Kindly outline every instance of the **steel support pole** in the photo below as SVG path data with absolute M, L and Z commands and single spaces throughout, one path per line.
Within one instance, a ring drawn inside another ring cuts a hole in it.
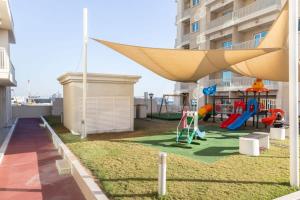
M 290 134 L 290 185 L 292 186 L 299 187 L 299 142 L 298 144 L 299 136 L 299 130 L 298 107 L 298 49 L 298 0 L 289 0 L 289 112 Z
M 88 12 L 87 8 L 84 8 L 83 11 L 83 81 L 82 90 L 83 94 L 82 99 L 82 130 L 81 137 L 82 139 L 87 137 L 86 126 L 86 108 L 87 90 L 87 54 L 88 36 Z

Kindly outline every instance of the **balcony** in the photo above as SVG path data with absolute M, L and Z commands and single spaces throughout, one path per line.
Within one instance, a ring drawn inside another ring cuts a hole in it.
M 255 78 L 243 77 L 235 77 L 233 78 L 228 80 L 218 79 L 210 79 L 207 86 L 212 85 L 217 85 L 217 90 L 220 91 L 236 91 L 240 90 L 243 91 L 247 88 L 251 87 L 251 86 L 255 80 Z M 265 88 L 267 88 L 270 90 L 278 90 L 278 82 L 272 81 L 265 81 Z
M 281 0 L 258 0 L 244 7 L 227 14 L 211 21 L 207 24 L 207 30 L 206 34 L 209 34 L 229 27 L 258 17 L 275 11 L 280 11 L 281 7 Z
M 188 83 L 176 82 L 175 87 L 175 91 L 173 91 L 177 94 L 184 93 L 188 93 L 192 92 L 197 86 L 196 83 Z
M 205 6 L 208 6 L 218 0 L 206 0 L 205 2 Z
M 254 40 L 256 39 L 245 41 L 246 42 L 237 43 L 233 43 L 231 47 L 232 48 L 226 47 L 222 47 L 218 49 L 250 49 L 257 48 L 257 47 L 261 42 L 264 39 L 262 38 L 260 39 L 258 39 Z
M 234 0 L 224 0 L 222 1 L 221 1 L 215 4 L 210 7 L 210 12 L 212 12 L 220 9 L 234 2 Z
M 10 61 L 9 57 L 5 48 L 0 48 L 0 86 L 16 86 L 17 84 L 16 80 L 15 79 L 15 69 L 13 65 Z
M 232 22 L 233 20 L 233 12 L 232 12 L 230 13 L 229 13 L 221 17 L 215 19 L 209 22 L 207 26 L 208 29 L 212 29 L 218 27 L 222 25 L 223 26 L 227 26 L 225 25 L 229 22 Z
M 242 8 L 241 8 L 234 12 L 234 18 L 239 19 L 243 18 L 244 17 L 248 16 L 252 14 L 263 10 L 266 9 L 273 7 L 276 9 L 280 9 L 281 7 L 281 0 L 259 0 L 255 2 Z
M 188 33 L 184 35 L 180 38 L 177 38 L 175 41 L 175 47 L 178 48 L 182 46 L 186 45 L 190 43 L 190 35 L 192 34 Z

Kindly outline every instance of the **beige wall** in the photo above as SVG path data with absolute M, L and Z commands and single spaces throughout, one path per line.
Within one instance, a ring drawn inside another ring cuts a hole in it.
M 13 105 L 12 108 L 12 114 L 14 119 L 17 118 L 38 118 L 41 116 L 47 116 L 51 115 L 52 105 Z
M 102 74 L 88 74 L 87 97 L 87 129 L 88 134 L 106 132 L 113 132 L 132 131 L 134 127 L 134 89 L 133 84 L 140 78 L 136 76 L 106 75 Z M 64 94 L 63 105 L 64 125 L 68 128 L 75 134 L 80 133 L 82 129 L 81 121 L 82 119 L 81 115 L 82 111 L 82 76 L 78 73 L 67 73 L 59 78 L 60 83 L 63 85 L 63 96 Z

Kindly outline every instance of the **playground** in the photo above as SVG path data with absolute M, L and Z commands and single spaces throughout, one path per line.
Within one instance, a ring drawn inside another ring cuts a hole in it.
M 208 124 L 202 128 L 206 131 L 206 141 L 199 140 L 189 145 L 183 144 L 178 147 L 176 143 L 176 128 L 177 122 L 173 121 L 149 120 L 135 120 L 135 131 L 131 133 L 110 133 L 98 135 L 89 135 L 87 139 L 81 141 L 80 136 L 74 136 L 60 124 L 60 120 L 52 117 L 46 118 L 59 135 L 68 146 L 92 172 L 109 197 L 116 199 L 157 199 L 157 156 L 160 149 L 168 152 L 168 163 L 167 184 L 168 194 L 164 199 L 197 199 L 200 195 L 202 199 L 272 199 L 297 190 L 290 187 L 288 178 L 289 170 L 289 164 L 288 140 L 282 141 L 271 140 L 272 149 L 263 151 L 259 157 L 252 157 L 238 154 L 238 137 L 253 132 L 250 127 L 231 133 L 213 124 Z

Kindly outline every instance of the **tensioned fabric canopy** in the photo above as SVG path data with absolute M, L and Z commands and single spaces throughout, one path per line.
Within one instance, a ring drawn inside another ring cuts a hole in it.
M 272 27 L 266 38 L 262 42 L 258 48 L 252 49 L 228 50 L 190 50 L 153 48 L 121 44 L 97 39 L 94 40 L 103 44 L 142 65 L 157 74 L 167 79 L 182 82 L 194 82 L 212 73 L 224 70 L 231 70 L 243 75 L 271 80 L 286 81 L 288 78 L 288 54 L 286 44 L 287 39 L 288 9 L 286 4 L 280 15 Z
M 267 36 L 261 43 L 257 48 L 280 48 L 280 50 L 256 57 L 231 66 L 231 70 L 240 74 L 247 76 L 254 77 L 267 80 L 282 81 L 289 81 L 289 75 L 288 44 L 288 3 L 283 8 L 279 16 L 272 26 Z

